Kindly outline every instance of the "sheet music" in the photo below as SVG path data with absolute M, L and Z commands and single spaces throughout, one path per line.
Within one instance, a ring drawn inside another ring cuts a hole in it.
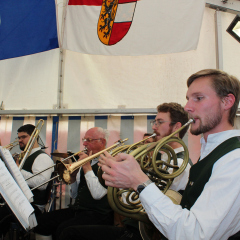
M 20 171 L 13 158 L 9 150 L 5 149 L 4 148 L 0 146 L 0 153 L 8 169 L 19 186 L 29 201 L 29 202 L 33 202 L 33 195 L 23 176 Z
M 10 174 L 2 160 L 0 158 L 0 190 L 1 194 L 15 215 L 24 228 L 28 230 L 29 229 L 37 225 L 36 219 L 34 213 L 34 209 L 31 205 L 28 200 Z

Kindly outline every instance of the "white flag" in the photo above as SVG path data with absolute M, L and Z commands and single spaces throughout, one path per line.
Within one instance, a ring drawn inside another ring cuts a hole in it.
M 109 0 L 69 0 L 67 11 L 63 44 L 63 48 L 70 50 L 87 54 L 106 55 L 128 55 L 132 56 L 143 55 L 154 55 L 181 52 L 192 50 L 197 48 L 205 4 L 205 0 Z

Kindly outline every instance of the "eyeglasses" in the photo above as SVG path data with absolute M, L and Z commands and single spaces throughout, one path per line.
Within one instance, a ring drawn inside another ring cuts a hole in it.
M 175 125 L 175 122 L 168 121 L 158 120 L 153 120 L 151 121 L 150 122 L 151 126 L 155 126 L 153 125 L 157 126 L 157 127 L 166 122 L 174 123 Z
M 23 136 L 19 136 L 18 139 L 21 140 L 22 139 L 23 140 L 29 136 L 30 135 L 21 135 Z
M 91 143 L 93 141 L 97 140 L 101 140 L 102 138 L 95 139 L 87 138 L 83 138 L 82 141 L 85 142 Z

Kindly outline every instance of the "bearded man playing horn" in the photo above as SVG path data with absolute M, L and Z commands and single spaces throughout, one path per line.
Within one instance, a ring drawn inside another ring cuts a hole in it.
M 188 183 L 184 192 L 182 200 L 180 205 L 176 205 L 156 187 L 154 183 L 149 183 L 149 177 L 141 170 L 139 165 L 132 156 L 122 153 L 114 159 L 105 151 L 105 156 L 101 155 L 100 164 L 104 172 L 103 176 L 106 185 L 121 188 L 133 188 L 136 192 L 140 184 L 145 186 L 140 194 L 140 200 L 149 218 L 159 231 L 168 239 L 183 239 L 188 240 L 209 239 L 214 240 L 239 239 L 240 223 L 240 186 L 239 182 L 240 162 L 240 143 L 239 141 L 240 131 L 233 128 L 240 97 L 240 83 L 238 79 L 222 71 L 214 69 L 206 69 L 198 72 L 190 76 L 187 81 L 188 90 L 186 95 L 187 101 L 185 108 L 189 115 L 194 121 L 191 126 L 191 133 L 196 135 L 203 134 L 201 140 L 201 155 L 198 162 L 191 167 Z
M 65 229 L 60 236 L 59 240 L 88 240 L 103 239 L 107 240 L 118 239 L 125 240 L 129 239 L 136 240 L 141 240 L 142 238 L 140 234 L 138 225 L 138 221 L 130 218 L 126 218 L 122 221 L 124 222 L 124 227 L 113 226 L 102 226 L 96 225 L 92 226 L 75 226 Z M 174 132 L 188 122 L 188 115 L 180 104 L 171 102 L 172 103 L 164 103 L 158 106 L 157 109 L 158 112 L 155 118 L 155 120 L 151 121 L 152 128 L 156 136 L 154 140 L 159 140 L 163 138 Z M 188 164 L 183 173 L 179 176 L 175 178 L 170 188 L 173 190 L 181 192 L 184 190 L 187 183 L 189 174 L 190 164 Z M 180 167 L 183 162 L 184 154 L 184 150 L 181 144 L 177 142 L 171 142 L 169 145 L 172 147 L 177 155 L 177 159 Z M 187 128 L 183 128 L 176 136 L 183 138 L 187 131 Z M 161 158 L 164 158 L 164 154 L 162 154 Z
M 158 113 L 154 121 L 151 121 L 152 128 L 156 136 L 157 141 L 173 133 L 184 125 L 188 120 L 188 114 L 185 112 L 183 107 L 177 103 L 171 102 L 169 103 L 164 103 L 158 106 L 157 109 Z M 188 181 L 191 160 L 189 160 L 190 164 L 188 164 L 183 173 L 174 179 L 170 189 L 183 193 L 184 190 Z M 182 166 L 184 155 L 184 150 L 182 146 L 179 142 L 170 142 L 169 144 L 174 150 L 177 155 L 178 159 L 178 166 Z M 176 136 L 182 139 L 186 133 L 188 128 L 183 128 Z M 160 157 L 164 159 L 164 156 Z
M 97 177 L 98 165 L 98 159 L 96 158 L 82 166 L 82 167 L 71 174 L 70 196 L 76 200 L 69 208 L 46 213 L 37 218 L 38 226 L 33 230 L 36 234 L 36 240 L 47 239 L 59 239 L 60 232 L 71 226 L 78 225 L 107 224 L 113 224 L 113 212 L 108 203 L 107 198 L 107 189 L 102 186 Z M 106 130 L 99 127 L 94 127 L 87 131 L 83 140 L 83 144 L 86 150 L 86 153 L 82 152 L 79 155 L 79 161 L 87 157 L 105 149 L 108 140 L 109 132 Z

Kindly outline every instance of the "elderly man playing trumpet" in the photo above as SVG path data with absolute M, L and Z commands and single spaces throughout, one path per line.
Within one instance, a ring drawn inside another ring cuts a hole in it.
M 71 174 L 71 187 L 70 194 L 72 198 L 75 198 L 75 202 L 66 209 L 58 210 L 44 214 L 37 219 L 39 225 L 35 228 L 36 238 L 37 240 L 42 239 L 58 239 L 59 234 L 65 229 L 71 226 L 78 225 L 107 224 L 113 224 L 113 212 L 108 203 L 107 198 L 107 189 L 102 186 L 99 181 L 97 176 L 98 166 L 98 159 L 96 158 L 82 166 L 82 168 L 77 170 Z M 109 135 L 108 131 L 98 127 L 94 127 L 87 131 L 83 140 L 83 143 L 88 153 L 81 152 L 79 155 L 79 160 L 85 159 L 89 155 L 97 153 L 100 151 L 105 149 Z

